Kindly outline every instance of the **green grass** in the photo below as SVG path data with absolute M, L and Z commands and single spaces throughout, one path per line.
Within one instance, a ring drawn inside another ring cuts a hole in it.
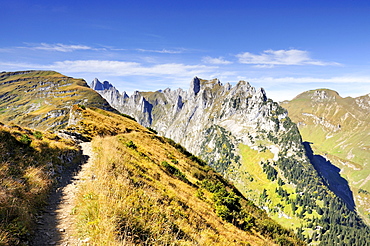
M 268 160 L 272 161 L 274 155 L 268 150 L 262 152 L 252 149 L 248 146 L 241 144 L 239 146 L 239 152 L 242 157 L 242 164 L 237 171 L 241 173 L 241 178 L 245 181 L 242 183 L 234 182 L 235 186 L 248 198 L 255 202 L 258 206 L 267 206 L 269 216 L 280 223 L 283 226 L 287 228 L 295 229 L 302 226 L 304 229 L 307 224 L 307 220 L 321 217 L 315 210 L 311 214 L 305 213 L 305 215 L 302 219 L 297 216 L 302 210 L 302 206 L 296 205 L 297 209 L 294 214 L 291 204 L 288 200 L 294 201 L 298 195 L 295 186 L 287 182 L 279 172 L 277 178 L 281 178 L 285 184 L 280 187 L 290 194 L 288 198 L 284 198 L 276 193 L 275 189 L 279 189 L 279 185 L 277 180 L 273 181 L 269 180 L 264 172 L 260 163 Z M 309 229 L 305 229 L 303 235 L 311 237 L 313 231 Z M 267 196 L 266 200 L 261 200 L 261 195 L 265 189 Z M 322 205 L 322 201 L 317 201 L 317 204 Z

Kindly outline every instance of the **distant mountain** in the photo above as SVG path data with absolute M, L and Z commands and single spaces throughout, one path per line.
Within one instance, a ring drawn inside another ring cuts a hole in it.
M 324 159 L 332 165 L 336 166 L 338 170 L 334 172 L 325 170 L 327 165 L 318 166 L 319 171 L 321 171 L 333 188 L 343 192 L 343 177 L 348 181 L 353 197 L 354 204 L 361 215 L 370 225 L 370 118 L 370 94 L 354 98 L 349 97 L 343 98 L 335 91 L 326 89 L 318 89 L 305 92 L 290 101 L 283 102 L 282 106 L 287 109 L 292 120 L 298 124 L 299 129 L 304 141 L 310 142 L 316 157 Z M 333 173 L 339 173 L 340 176 L 337 175 L 333 177 Z
M 111 111 L 115 111 L 100 95 L 90 88 L 84 80 L 68 77 L 53 71 L 21 71 L 19 72 L 4 72 L 0 73 L 0 121 L 5 123 L 10 122 L 21 125 L 44 130 L 49 129 L 56 129 L 65 127 L 68 122 L 68 117 L 71 106 L 75 104 L 80 104 L 92 107 L 97 107 Z
M 319 242 L 323 245 L 333 245 L 336 241 L 336 235 L 341 234 L 345 242 L 359 245 L 368 240 L 369 229 L 358 216 L 348 200 L 348 192 L 340 193 L 333 184 L 328 183 L 322 170 L 318 170 L 315 165 L 320 159 L 314 157 L 309 145 L 303 143 L 297 127 L 289 118 L 286 110 L 277 103 L 267 98 L 264 89 L 256 89 L 247 82 L 241 80 L 237 85 L 223 84 L 217 80 L 204 80 L 194 77 L 187 92 L 181 89 L 150 92 L 136 92 L 130 97 L 124 96 L 115 89 L 102 90 L 98 91 L 112 106 L 122 113 L 133 116 L 140 124 L 152 128 L 161 134 L 178 142 L 204 160 L 230 181 L 248 198 L 267 211 L 270 216 L 286 226 L 295 229 L 301 238 L 309 242 Z

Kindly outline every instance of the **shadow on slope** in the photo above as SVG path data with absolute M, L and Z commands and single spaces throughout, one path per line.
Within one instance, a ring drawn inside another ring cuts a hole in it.
M 313 151 L 310 145 L 313 143 L 307 142 L 303 142 L 307 155 L 314 167 L 327 184 L 328 188 L 332 191 L 339 197 L 343 200 L 348 208 L 353 211 L 355 209 L 355 205 L 352 191 L 351 191 L 347 180 L 340 176 L 340 168 L 337 167 L 324 157 L 320 155 L 314 155 Z

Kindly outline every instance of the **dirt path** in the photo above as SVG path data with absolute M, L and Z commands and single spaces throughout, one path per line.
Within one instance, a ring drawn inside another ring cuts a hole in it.
M 34 239 L 32 240 L 31 245 L 35 246 L 52 245 L 70 246 L 81 245 L 88 245 L 88 238 L 82 239 L 77 238 L 74 226 L 74 221 L 73 210 L 75 206 L 75 196 L 78 190 L 79 184 L 85 180 L 93 178 L 93 175 L 90 173 L 89 168 L 93 162 L 94 157 L 90 142 L 83 142 L 81 146 L 86 161 L 81 165 L 63 173 L 59 186 L 51 195 L 47 206 L 42 215 L 38 216 L 37 227 Z

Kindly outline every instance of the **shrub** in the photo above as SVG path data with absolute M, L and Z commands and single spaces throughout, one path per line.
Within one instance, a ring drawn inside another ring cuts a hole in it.
M 41 132 L 39 131 L 35 131 L 33 134 L 34 137 L 39 140 L 42 140 L 43 136 Z
M 153 133 L 157 134 L 159 133 L 155 130 L 149 127 L 146 128 Z
M 22 134 L 21 138 L 19 140 L 22 144 L 29 145 L 32 141 L 29 137 L 28 135 L 24 134 Z
M 197 189 L 196 193 L 196 197 L 197 197 L 202 200 L 203 200 L 205 199 L 204 195 L 204 191 L 200 188 L 198 189 Z
M 163 161 L 161 164 L 168 173 L 172 174 L 178 178 L 179 179 L 187 183 L 189 183 L 189 182 L 186 177 L 180 170 L 173 166 L 168 163 L 169 162 Z
M 132 149 L 136 149 L 138 147 L 133 143 L 134 142 L 130 140 L 130 141 L 126 143 L 126 145 L 127 147 Z
M 249 215 L 247 215 L 242 219 L 244 220 L 243 227 L 244 230 L 249 231 L 255 224 L 255 218 Z
M 215 208 L 217 216 L 218 216 L 227 221 L 229 220 L 230 216 L 230 211 L 228 207 L 224 205 L 216 205 Z

